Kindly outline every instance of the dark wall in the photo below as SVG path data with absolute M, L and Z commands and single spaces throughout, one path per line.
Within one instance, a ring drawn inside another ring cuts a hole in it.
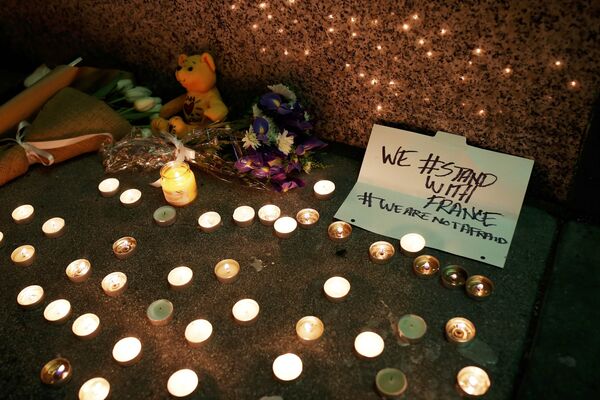
M 88 65 L 114 66 L 133 70 L 141 81 L 166 96 L 175 95 L 178 88 L 172 74 L 177 53 L 210 50 L 215 56 L 221 76 L 219 86 L 234 111 L 241 112 L 267 83 L 285 82 L 296 86 L 305 99 L 309 99 L 318 118 L 318 133 L 329 139 L 366 147 L 372 123 L 383 120 L 423 131 L 443 130 L 464 135 L 471 144 L 536 160 L 532 189 L 544 197 L 565 200 L 573 175 L 600 80 L 600 2 L 592 0 L 451 1 L 284 0 L 263 2 L 234 0 L 224 1 L 94 1 L 90 0 L 30 1 L 8 0 L 0 7 L 0 30 L 2 45 L 25 59 L 64 64 L 80 54 Z

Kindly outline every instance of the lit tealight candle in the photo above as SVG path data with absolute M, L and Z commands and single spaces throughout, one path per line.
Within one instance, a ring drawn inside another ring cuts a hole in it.
M 105 379 L 101 377 L 95 377 L 85 382 L 81 387 L 78 393 L 79 400 L 105 400 L 110 393 L 110 386 L 109 382 Z
M 274 231 L 277 237 L 282 238 L 282 239 L 291 237 L 295 231 L 298 225 L 297 221 L 293 218 L 288 216 L 284 216 L 276 220 L 274 224 Z
M 163 299 L 159 299 L 150 304 L 150 305 L 147 309 L 147 317 L 153 326 L 163 326 L 169 324 L 173 317 L 173 304 L 169 300 Z
M 324 325 L 322 321 L 318 318 L 314 316 L 305 316 L 298 321 L 296 325 L 296 332 L 298 336 L 302 341 L 307 342 L 311 342 L 321 337 L 324 331 Z
M 67 321 L 71 314 L 71 306 L 69 301 L 65 299 L 59 299 L 52 302 L 46 306 L 43 314 L 45 319 L 49 322 L 55 324 L 61 324 Z
M 36 307 L 40 305 L 43 301 L 45 296 L 44 291 L 42 287 L 38 285 L 30 285 L 21 290 L 17 296 L 17 303 L 23 308 L 27 309 L 31 309 Z
M 412 314 L 408 314 L 401 317 L 398 322 L 397 326 L 399 338 L 407 345 L 417 343 L 423 338 L 427 331 L 427 325 L 424 319 L 417 315 Z
M 193 347 L 196 347 L 203 343 L 211 337 L 213 330 L 212 324 L 208 321 L 204 319 L 198 319 L 193 321 L 188 324 L 185 330 L 185 337 L 189 345 Z
M 315 210 L 311 208 L 306 208 L 299 211 L 296 215 L 296 219 L 299 224 L 301 228 L 310 228 L 314 226 L 318 221 L 320 217 L 319 213 Z
M 237 225 L 241 227 L 245 227 L 250 226 L 253 222 L 255 216 L 255 212 L 253 208 L 249 206 L 239 206 L 234 210 L 233 217 L 234 221 Z
M 302 360 L 295 354 L 291 353 L 287 353 L 279 356 L 275 359 L 272 366 L 274 375 L 281 381 L 290 381 L 294 380 L 300 376 L 302 372 L 303 367 Z
M 484 300 L 488 298 L 492 293 L 494 289 L 494 285 L 490 279 L 482 275 L 473 275 L 467 279 L 465 285 L 465 289 L 468 295 L 472 298 L 479 300 Z
M 65 220 L 59 217 L 55 217 L 46 221 L 42 226 L 42 230 L 45 236 L 49 238 L 55 238 L 59 237 L 64 233 L 65 229 Z
M 101 283 L 102 288 L 105 293 L 110 297 L 114 297 L 118 296 L 124 292 L 127 287 L 127 277 L 124 273 L 120 272 L 112 272 L 104 277 Z
M 326 200 L 332 197 L 335 190 L 335 185 L 332 181 L 328 180 L 321 180 L 316 182 L 313 187 L 313 191 L 317 199 L 322 200 Z
M 189 369 L 181 369 L 172 374 L 169 378 L 167 384 L 167 389 L 170 394 L 175 397 L 184 397 L 188 396 L 196 390 L 198 383 L 198 378 L 197 374 L 193 371 Z
M 120 196 L 120 202 L 126 207 L 131 208 L 137 206 L 141 201 L 142 192 L 137 189 L 128 189 L 123 192 Z
M 204 213 L 199 217 L 198 222 L 199 226 L 202 231 L 206 233 L 210 233 L 216 231 L 222 224 L 221 216 L 217 212 L 209 211 Z
M 11 255 L 11 259 L 14 264 L 18 266 L 26 267 L 31 265 L 35 259 L 35 255 L 36 253 L 35 248 L 31 245 L 23 245 L 18 247 L 13 251 Z
M 14 209 L 12 213 L 12 217 L 15 223 L 20 224 L 26 224 L 32 221 L 34 214 L 34 206 L 27 204 L 18 207 Z
M 91 273 L 91 263 L 86 259 L 78 259 L 71 262 L 67 267 L 65 271 L 67 276 L 72 282 L 79 283 L 84 281 L 88 279 Z
M 0 247 L 1 249 L 4 244 L 4 235 L 2 231 L 0 231 Z
M 115 195 L 118 191 L 120 184 L 119 180 L 115 178 L 107 178 L 100 182 L 99 186 L 98 184 L 98 189 L 103 197 L 111 197 Z
M 383 352 L 384 348 L 384 342 L 381 336 L 374 332 L 367 331 L 361 333 L 355 338 L 354 345 L 356 352 L 360 355 L 367 358 L 373 358 L 379 356 Z
M 170 271 L 167 277 L 168 282 L 172 290 L 181 290 L 186 288 L 190 286 L 192 282 L 193 274 L 192 269 L 186 266 L 178 266 Z
M 140 360 L 142 355 L 142 346 L 141 342 L 138 338 L 134 337 L 126 337 L 121 339 L 114 345 L 112 353 L 113 358 L 122 366 L 129 366 L 134 364 Z
M 454 317 L 447 322 L 445 326 L 445 331 L 447 340 L 452 343 L 459 345 L 465 345 L 471 342 L 475 338 L 476 334 L 476 330 L 474 324 L 469 320 L 465 318 L 461 317 Z
M 428 255 L 422 255 L 414 259 L 413 266 L 413 270 L 418 277 L 423 278 L 430 278 L 434 276 L 439 270 L 439 263 L 438 259 L 432 256 Z
M 269 226 L 273 225 L 276 220 L 280 217 L 281 211 L 279 207 L 272 204 L 268 204 L 261 207 L 258 211 L 258 215 L 260 222 L 264 225 Z
M 237 279 L 240 268 L 240 264 L 236 260 L 230 259 L 225 259 L 220 261 L 215 265 L 214 272 L 218 280 L 222 283 L 233 283 Z
M 415 256 L 419 254 L 424 248 L 426 244 L 425 238 L 421 235 L 417 233 L 410 233 L 403 236 L 400 240 L 400 246 L 403 253 L 408 256 Z
M 45 384 L 51 386 L 61 386 L 69 382 L 72 376 L 72 368 L 70 362 L 64 358 L 61 357 L 48 361 L 42 368 L 40 372 L 40 380 Z
M 260 308 L 258 303 L 252 299 L 243 299 L 234 304 L 232 309 L 232 313 L 235 319 L 239 324 L 244 325 L 253 324 L 251 323 L 255 322 L 258 316 Z
M 379 264 L 384 264 L 390 261 L 393 256 L 394 256 L 395 252 L 394 246 L 390 243 L 385 241 L 379 241 L 372 244 L 369 248 L 369 255 L 372 262 Z
M 327 298 L 333 302 L 339 302 L 343 300 L 348 294 L 350 290 L 351 286 L 349 280 L 339 276 L 335 276 L 328 279 L 325 283 L 323 288 Z
M 468 279 L 468 275 L 466 271 L 461 267 L 457 265 L 449 265 L 442 270 L 441 277 L 442 284 L 447 288 L 452 289 L 458 288 L 465 285 L 466 280 Z
M 393 368 L 384 368 L 377 373 L 376 378 L 376 387 L 378 392 L 385 397 L 393 397 L 393 398 L 401 396 L 405 391 L 407 387 L 407 379 L 405 375 L 401 370 Z
M 86 340 L 96 337 L 99 331 L 100 321 L 99 317 L 92 313 L 87 313 L 80 316 L 73 322 L 72 327 L 72 331 L 78 338 Z
M 350 237 L 352 230 L 351 225 L 343 221 L 337 221 L 330 224 L 328 228 L 328 236 L 332 241 L 339 242 L 343 242 L 347 241 Z
M 487 393 L 491 385 L 491 382 L 487 373 L 483 369 L 473 366 L 467 366 L 460 370 L 457 375 L 457 380 L 458 386 L 463 393 L 469 396 L 477 397 L 478 396 L 482 396 Z
M 162 206 L 157 209 L 153 214 L 153 218 L 157 225 L 162 226 L 169 226 L 173 224 L 176 220 L 176 211 L 174 207 L 168 206 Z
M 112 246 L 113 252 L 118 259 L 124 259 L 128 257 L 133 254 L 137 246 L 137 241 L 134 237 L 126 236 L 121 238 L 120 238 L 115 241 Z

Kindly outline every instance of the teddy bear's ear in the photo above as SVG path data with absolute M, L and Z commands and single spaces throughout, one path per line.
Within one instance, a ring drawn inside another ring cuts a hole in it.
M 178 57 L 178 64 L 179 66 L 183 66 L 187 58 L 187 55 L 185 54 L 180 54 Z
M 208 53 L 203 53 L 201 56 L 202 61 L 207 64 L 212 71 L 213 72 L 215 72 L 216 68 L 216 66 L 213 57 Z

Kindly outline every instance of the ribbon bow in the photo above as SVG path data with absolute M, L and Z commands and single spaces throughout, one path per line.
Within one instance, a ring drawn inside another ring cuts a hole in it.
M 176 157 L 174 161 L 181 162 L 183 161 L 194 160 L 196 155 L 195 151 L 185 146 L 185 144 L 174 135 L 169 133 L 164 132 L 161 134 L 175 146 L 175 155 Z M 161 187 L 161 178 L 160 178 L 150 184 L 151 186 L 156 187 Z

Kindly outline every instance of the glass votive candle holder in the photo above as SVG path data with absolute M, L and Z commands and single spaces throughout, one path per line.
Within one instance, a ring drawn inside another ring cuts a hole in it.
M 421 235 L 417 233 L 408 233 L 401 237 L 400 242 L 400 247 L 403 254 L 410 257 L 414 257 L 422 252 L 426 244 L 425 238 Z
M 78 395 L 79 400 L 105 400 L 109 396 L 111 388 L 110 389 L 110 384 L 105 378 L 99 377 L 94 377 L 85 382 L 80 388 Z
M 428 255 L 422 255 L 417 257 L 416 257 L 413 263 L 413 270 L 418 277 L 423 278 L 430 278 L 434 276 L 439 270 L 440 265 L 438 259 L 432 256 Z
M 121 272 L 112 272 L 104 277 L 101 283 L 101 286 L 103 290 L 108 296 L 113 297 L 119 296 L 121 294 L 126 290 L 128 282 L 127 276 Z
M 197 187 L 195 177 L 188 164 L 183 161 L 172 161 L 167 163 L 161 168 L 160 173 L 161 178 L 160 181 L 165 200 L 172 205 L 182 207 L 188 205 L 196 199 L 197 195 Z
M 445 333 L 447 340 L 451 343 L 458 345 L 465 345 L 471 342 L 475 338 L 476 334 L 476 329 L 473 323 L 469 320 L 465 318 L 461 317 L 455 317 L 449 320 L 448 320 L 445 326 Z
M 72 368 L 71 363 L 66 358 L 58 357 L 46 363 L 42 368 L 40 372 L 40 380 L 45 384 L 51 386 L 61 386 L 69 382 L 72 376 Z
M 151 324 L 155 326 L 164 326 L 170 323 L 173 317 L 173 312 L 174 308 L 172 303 L 168 300 L 164 299 L 160 299 L 151 303 L 147 309 L 147 317 Z
M 45 297 L 44 289 L 38 285 L 30 285 L 21 290 L 17 296 L 17 302 L 19 306 L 25 309 L 31 309 L 35 308 L 40 305 L 43 301 Z
M 468 275 L 465 269 L 457 265 L 450 265 L 442 269 L 441 275 L 441 279 L 443 286 L 450 289 L 454 289 L 459 288 L 465 285 L 466 280 L 468 279 Z
M 467 279 L 465 285 L 465 289 L 468 296 L 474 299 L 479 300 L 484 300 L 488 298 L 493 292 L 494 288 L 493 282 L 488 278 L 482 275 L 473 275 Z
M 268 204 L 261 207 L 258 211 L 258 216 L 261 223 L 266 226 L 272 226 L 275 222 L 281 215 L 281 211 L 279 207 L 272 204 Z
M 111 197 L 115 195 L 118 191 L 120 184 L 119 180 L 115 178 L 107 178 L 100 182 L 98 189 L 102 197 Z
M 198 224 L 201 230 L 206 233 L 210 233 L 216 231 L 222 225 L 222 221 L 221 217 L 217 212 L 213 211 L 209 211 L 204 213 L 200 216 L 198 220 Z
M 126 337 L 121 339 L 114 345 L 112 353 L 113 359 L 118 363 L 123 366 L 130 366 L 136 363 L 141 359 L 142 355 L 142 343 L 138 338 L 134 337 Z
M 491 385 L 490 379 L 487 373 L 481 368 L 473 366 L 467 366 L 460 370 L 457 375 L 457 384 L 459 389 L 462 394 L 473 397 L 477 397 L 482 396 L 487 393 Z
M 233 219 L 236 225 L 242 227 L 246 227 L 251 226 L 253 222 L 255 217 L 255 212 L 253 208 L 249 206 L 240 206 L 235 209 L 233 215 Z
M 57 238 L 63 235 L 65 231 L 65 219 L 58 217 L 54 217 L 47 220 L 42 226 L 42 230 L 45 236 L 49 238 Z
M 193 273 L 192 269 L 186 266 L 179 266 L 172 269 L 167 276 L 167 280 L 171 289 L 178 291 L 178 290 L 182 290 L 191 286 L 193 277 Z
M 314 226 L 318 221 L 320 217 L 319 213 L 314 209 L 310 208 L 306 208 L 299 211 L 296 215 L 296 220 L 301 228 L 310 228 Z
M 25 224 L 29 223 L 33 220 L 35 211 L 33 206 L 29 204 L 25 204 L 18 207 L 14 209 L 11 215 L 15 223 L 20 224 Z
M 276 378 L 280 380 L 285 382 L 294 380 L 300 376 L 303 369 L 303 365 L 301 359 L 295 354 L 291 353 L 287 353 L 279 356 L 275 359 L 272 366 L 273 372 Z
M 44 310 L 43 314 L 45 319 L 49 322 L 53 324 L 61 324 L 67 321 L 71 315 L 72 309 L 69 301 L 65 299 L 58 299 L 48 304 Z
M 128 208 L 133 208 L 140 204 L 142 196 L 141 190 L 136 189 L 128 189 L 121 193 L 119 198 L 122 205 Z
M 335 221 L 329 225 L 328 230 L 328 235 L 329 239 L 335 242 L 341 243 L 346 241 L 349 239 L 352 232 L 352 228 L 351 225 L 343 221 Z
M 249 325 L 254 323 L 257 319 L 260 309 L 259 305 L 255 300 L 251 299 L 242 299 L 235 303 L 232 309 L 232 313 L 237 323 L 241 325 Z
M 91 274 L 91 264 L 89 260 L 85 259 L 78 259 L 71 262 L 66 268 L 65 272 L 69 280 L 75 283 L 79 283 L 83 282 L 88 279 Z
M 130 236 L 126 236 L 116 240 L 112 245 L 112 249 L 115 256 L 119 259 L 124 259 L 132 255 L 136 249 L 137 245 L 137 240 Z
M 288 216 L 284 216 L 277 219 L 273 226 L 275 235 L 283 240 L 292 236 L 296 230 L 298 224 L 296 220 Z
M 29 266 L 34 262 L 36 253 L 34 246 L 30 245 L 23 245 L 16 248 L 11 254 L 11 259 L 14 264 L 21 267 L 25 267 Z
M 73 322 L 72 327 L 72 332 L 79 338 L 85 340 L 93 339 L 98 335 L 100 326 L 100 320 L 98 316 L 92 313 L 87 313 L 80 316 Z
M 395 253 L 395 248 L 391 243 L 384 241 L 377 241 L 372 244 L 369 248 L 369 256 L 371 261 L 377 264 L 383 264 L 387 263 L 391 260 Z
M 314 194 L 317 199 L 322 200 L 326 200 L 332 197 L 335 190 L 335 185 L 333 181 L 327 180 L 320 180 L 314 184 L 313 189 Z
M 193 321 L 188 324 L 185 330 L 185 337 L 189 345 L 193 347 L 197 347 L 204 343 L 211 337 L 213 330 L 212 324 L 208 321 L 204 319 L 198 319 Z
M 220 261 L 215 265 L 214 272 L 219 282 L 224 283 L 232 283 L 237 280 L 240 269 L 240 264 L 236 260 L 230 259 L 225 259 Z
M 324 331 L 324 325 L 322 321 L 318 318 L 314 316 L 305 316 L 298 321 L 296 325 L 296 332 L 301 341 L 306 342 L 312 342 L 320 338 Z

